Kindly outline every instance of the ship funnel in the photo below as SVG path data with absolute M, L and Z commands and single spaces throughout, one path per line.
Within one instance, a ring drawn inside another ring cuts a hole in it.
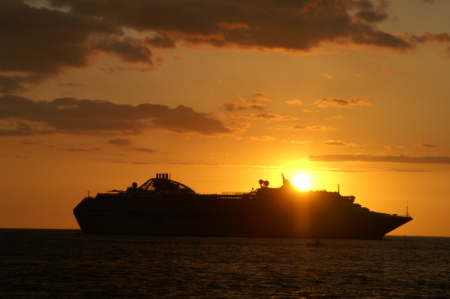
M 167 173 L 156 173 L 156 179 L 169 180 L 169 174 Z

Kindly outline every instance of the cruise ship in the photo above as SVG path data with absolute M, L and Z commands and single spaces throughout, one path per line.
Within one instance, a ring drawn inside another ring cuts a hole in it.
M 404 216 L 375 212 L 356 203 L 353 195 L 343 196 L 340 192 L 318 191 L 301 191 L 282 175 L 282 186 L 275 188 L 269 187 L 269 181 L 259 180 L 260 187 L 247 193 L 199 194 L 187 186 L 171 179 L 168 173 L 157 173 L 155 177 L 150 179 L 140 186 L 135 182 L 126 191 L 113 190 L 106 193 L 98 193 L 95 197 L 87 196 L 74 209 L 74 215 L 83 233 L 90 234 L 173 236 L 249 237 L 290 238 L 329 239 L 381 239 L 388 233 L 413 219 L 408 214 Z

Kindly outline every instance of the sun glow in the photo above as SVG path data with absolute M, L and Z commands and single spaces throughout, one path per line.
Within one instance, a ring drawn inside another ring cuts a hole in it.
M 297 175 L 293 178 L 292 183 L 293 185 L 302 191 L 306 191 L 310 189 L 311 181 L 309 177 L 307 175 L 303 174 L 298 174 L 300 175 Z

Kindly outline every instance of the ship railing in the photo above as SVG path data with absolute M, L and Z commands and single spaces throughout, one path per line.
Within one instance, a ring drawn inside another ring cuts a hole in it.
M 224 191 L 226 192 L 222 192 L 221 195 L 242 195 L 246 193 L 247 192 L 242 192 L 228 191 Z

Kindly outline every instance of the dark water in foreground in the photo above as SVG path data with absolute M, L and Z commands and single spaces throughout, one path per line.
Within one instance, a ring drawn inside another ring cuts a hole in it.
M 382 241 L 340 240 L 323 240 L 325 247 L 311 247 L 304 245 L 312 240 L 292 239 L 165 237 L 83 235 L 79 230 L 14 230 L 2 229 L 0 233 L 0 298 L 18 297 L 25 298 L 48 297 L 60 298 L 75 297 L 110 298 L 280 298 L 368 298 L 450 298 L 450 238 L 426 237 L 400 237 L 388 236 Z

